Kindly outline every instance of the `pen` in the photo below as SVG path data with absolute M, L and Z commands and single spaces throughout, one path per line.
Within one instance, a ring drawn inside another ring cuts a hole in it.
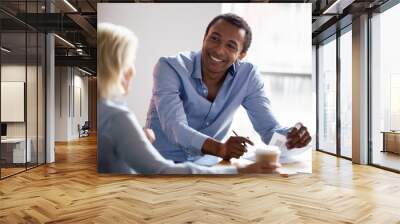
M 239 136 L 233 129 L 232 132 L 236 135 L 234 136 Z M 246 142 L 242 143 L 245 147 L 246 148 L 247 148 L 247 144 L 245 143 Z

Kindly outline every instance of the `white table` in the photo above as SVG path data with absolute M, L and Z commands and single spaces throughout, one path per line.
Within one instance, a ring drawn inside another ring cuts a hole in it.
M 280 162 L 282 166 L 278 169 L 279 173 L 285 176 L 289 176 L 297 174 L 312 174 L 312 149 L 311 147 L 303 153 L 295 156 L 289 157 L 281 157 Z M 213 156 L 207 155 L 203 157 L 201 163 L 200 160 L 195 161 L 196 164 L 203 165 L 216 167 L 223 166 L 228 166 L 237 164 L 242 166 L 247 165 L 254 163 L 255 156 L 254 151 L 250 150 L 246 153 L 240 158 L 236 159 L 232 158 L 229 162 Z
M 8 147 L 13 147 L 12 148 L 12 163 L 20 163 L 31 162 L 31 145 L 32 143 L 30 138 L 27 138 L 26 142 L 25 142 L 25 138 L 8 138 L 4 139 L 1 139 L 2 151 L 3 152 L 10 149 Z M 26 150 L 25 152 L 25 145 L 27 145 Z M 7 147 L 6 150 L 2 147 Z M 26 144 L 27 141 L 28 144 Z

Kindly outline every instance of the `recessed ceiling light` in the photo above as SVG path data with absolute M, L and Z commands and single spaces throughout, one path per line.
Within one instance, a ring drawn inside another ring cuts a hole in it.
M 337 0 L 327 8 L 322 14 L 342 14 L 344 9 L 354 2 L 356 0 Z
M 78 71 L 79 70 L 84 73 L 90 76 L 93 75 L 91 73 L 78 67 Z
M 4 47 L 1 47 L 1 51 L 3 51 L 7 53 L 10 53 L 12 51 Z
M 67 1 L 69 0 L 64 0 L 64 3 L 68 5 L 74 12 L 78 12 L 78 10 L 69 2 Z
M 75 45 L 74 45 L 65 39 L 60 36 L 56 34 L 53 35 L 63 42 L 73 48 L 75 48 Z

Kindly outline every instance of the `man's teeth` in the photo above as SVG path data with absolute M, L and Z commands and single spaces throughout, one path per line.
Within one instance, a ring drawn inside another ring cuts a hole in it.
M 223 60 L 216 58 L 212 56 L 210 56 L 212 60 L 216 61 L 217 62 L 222 62 Z

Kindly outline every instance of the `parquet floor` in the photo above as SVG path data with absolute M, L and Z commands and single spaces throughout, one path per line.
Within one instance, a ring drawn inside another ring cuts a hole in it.
M 393 153 L 389 152 L 382 152 L 378 150 L 375 150 L 373 156 L 373 162 L 376 164 L 391 168 L 393 169 L 400 170 L 400 155 L 398 154 Z
M 17 173 L 25 170 L 25 167 L 21 168 L 23 167 L 20 167 L 16 168 L 1 168 L 1 173 L 2 177 L 6 177 Z
M 56 148 L 56 163 L 40 167 L 0 181 L 0 223 L 224 223 L 370 223 L 375 224 L 400 223 L 400 175 L 368 166 L 352 165 L 350 161 L 340 159 L 315 151 L 313 174 L 292 176 L 288 178 L 265 175 L 209 176 L 162 176 L 155 177 L 120 175 L 97 175 L 96 170 L 96 142 L 94 136 L 66 144 L 58 144 Z

